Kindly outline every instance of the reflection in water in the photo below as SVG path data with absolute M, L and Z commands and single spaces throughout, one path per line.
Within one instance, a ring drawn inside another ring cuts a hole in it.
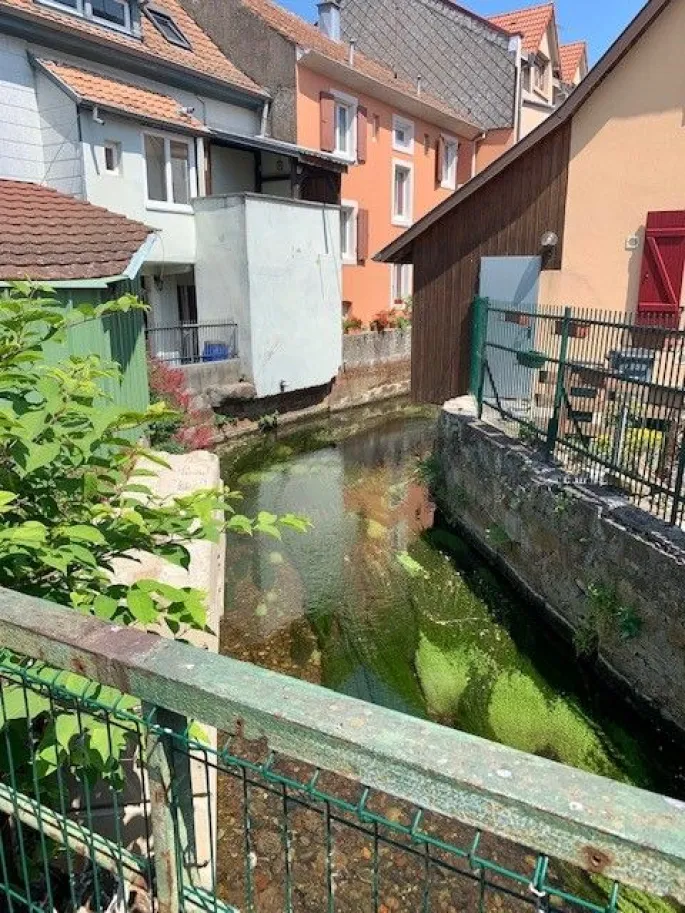
M 332 443 L 326 430 L 265 443 L 225 461 L 225 477 L 244 492 L 244 511 L 303 512 L 313 520 L 310 534 L 284 533 L 283 539 L 233 539 L 229 551 L 226 612 L 222 627 L 223 652 L 413 715 L 422 716 L 530 752 L 608 776 L 675 794 L 685 793 L 682 765 L 667 739 L 652 730 L 648 734 L 581 669 L 570 650 L 553 639 L 530 608 L 516 599 L 499 579 L 473 555 L 459 537 L 433 524 L 433 508 L 415 473 L 417 460 L 429 450 L 434 419 L 395 417 L 367 429 L 339 429 Z

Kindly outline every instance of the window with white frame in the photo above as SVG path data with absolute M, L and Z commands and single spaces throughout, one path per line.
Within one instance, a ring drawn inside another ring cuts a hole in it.
M 401 308 L 405 306 L 407 301 L 411 296 L 413 292 L 413 268 L 411 264 L 392 264 L 391 281 L 391 307 L 396 308 Z
M 452 190 L 456 189 L 457 179 L 458 155 L 458 141 L 450 137 L 443 137 L 441 146 L 442 152 L 441 175 L 441 187 Z
M 144 137 L 144 146 L 146 167 L 147 199 L 150 203 L 163 204 L 168 207 L 181 206 L 185 208 L 190 202 L 191 197 L 196 194 L 194 160 L 191 140 L 146 133 Z
M 399 225 L 407 226 L 412 224 L 413 182 L 413 173 L 411 164 L 395 160 L 393 164 L 392 183 L 392 223 Z
M 120 31 L 132 32 L 132 21 L 130 0 L 40 0 L 43 4 L 60 8 L 64 8 L 81 16 Z
M 543 94 L 547 94 L 548 88 L 548 83 L 549 61 L 538 54 L 533 65 L 533 83 L 535 90 Z
M 356 203 L 343 200 L 341 204 L 340 224 L 341 228 L 341 255 L 343 263 L 357 263 L 357 217 L 358 207 Z
M 113 174 L 119 174 L 121 169 L 121 143 L 107 140 L 104 144 L 104 158 L 105 172 Z
M 354 159 L 356 152 L 356 101 L 342 96 L 335 99 L 335 153 Z
M 393 150 L 413 155 L 414 147 L 414 126 L 413 122 L 398 115 L 393 115 Z

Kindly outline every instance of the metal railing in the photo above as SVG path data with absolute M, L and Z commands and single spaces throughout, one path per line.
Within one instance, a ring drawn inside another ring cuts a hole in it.
M 238 328 L 235 322 L 223 322 L 219 323 L 208 323 L 184 324 L 168 327 L 150 327 L 146 329 L 146 340 L 149 353 L 156 359 L 172 366 L 229 360 L 238 357 Z
M 118 626 L 16 593 L 0 589 L 0 641 L 8 648 L 0 669 L 0 908 L 20 911 L 78 909 L 86 891 L 92 910 L 106 909 L 111 895 L 147 894 L 157 910 L 171 913 L 186 910 L 342 913 L 508 909 L 618 911 L 623 898 L 631 910 L 669 911 L 685 900 L 685 803 L 618 783 L 189 646 Z M 79 765 L 68 766 L 60 754 L 67 738 L 71 752 L 110 752 L 124 741 L 121 782 L 108 761 L 100 777 L 86 776 Z M 44 742 L 57 733 L 54 758 Z
M 685 331 L 678 328 L 672 315 L 653 316 L 646 321 L 630 314 L 566 308 L 536 308 L 480 298 L 475 300 L 471 388 L 478 400 L 479 410 L 490 409 L 526 442 L 541 449 L 549 459 L 557 460 L 579 483 L 606 486 L 624 493 L 635 504 L 673 525 L 683 525 L 685 518 Z

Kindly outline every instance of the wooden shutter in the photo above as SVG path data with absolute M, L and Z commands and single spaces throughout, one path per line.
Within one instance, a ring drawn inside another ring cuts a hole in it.
M 367 141 L 368 133 L 367 124 L 368 120 L 366 107 L 358 106 L 356 120 L 357 152 L 357 159 L 358 163 L 365 163 L 367 159 Z
M 680 312 L 680 303 L 685 263 L 685 211 L 648 212 L 638 300 L 638 324 L 643 325 L 654 325 L 672 327 L 678 327 Z
M 322 151 L 331 152 L 335 151 L 335 105 L 334 96 L 328 92 L 320 92 L 320 146 Z
M 359 208 L 357 214 L 357 263 L 364 263 L 369 255 L 369 213 L 368 209 Z
M 438 185 L 443 181 L 443 172 L 444 152 L 445 142 L 444 138 L 441 134 L 436 141 L 435 181 Z

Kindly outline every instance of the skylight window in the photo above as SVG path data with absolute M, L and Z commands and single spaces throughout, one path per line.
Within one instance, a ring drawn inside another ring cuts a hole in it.
M 173 19 L 169 14 L 158 9 L 147 7 L 145 11 L 148 17 L 166 40 L 173 44 L 187 49 L 191 49 L 190 43 Z

